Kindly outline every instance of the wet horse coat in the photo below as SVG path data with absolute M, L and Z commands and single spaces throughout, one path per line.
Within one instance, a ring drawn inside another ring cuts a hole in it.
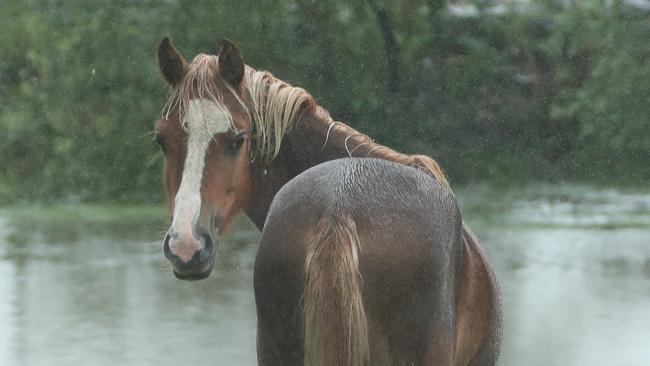
M 209 274 L 214 262 L 219 235 L 239 210 L 244 210 L 263 234 L 255 266 L 255 293 L 258 315 L 258 360 L 261 365 L 494 365 L 498 356 L 501 334 L 500 295 L 495 277 L 477 241 L 464 224 L 455 199 L 437 163 L 428 157 L 403 155 L 379 144 L 340 122 L 334 122 L 307 92 L 244 65 L 240 51 L 227 41 L 217 57 L 201 54 L 189 65 L 165 38 L 158 49 L 161 72 L 174 91 L 163 120 L 159 121 L 155 131 L 165 150 L 167 193 L 174 220 L 163 246 L 178 278 L 201 279 Z M 192 113 L 192 106 L 201 106 L 200 113 Z
M 336 276 L 358 276 L 358 285 L 367 321 L 368 365 L 475 365 L 494 364 L 498 351 L 498 340 L 483 336 L 491 331 L 495 337 L 499 330 L 495 322 L 485 321 L 491 314 L 471 314 L 466 311 L 478 305 L 472 295 L 485 295 L 484 303 L 498 309 L 496 287 L 483 288 L 493 279 L 481 253 L 463 235 L 461 215 L 453 194 L 434 179 L 419 170 L 389 161 L 376 159 L 342 159 L 323 163 L 302 173 L 282 188 L 274 200 L 264 227 L 262 241 L 255 266 L 255 291 L 258 307 L 258 324 L 261 364 L 278 365 L 301 365 L 303 357 L 303 340 L 304 317 L 300 316 L 310 299 L 302 290 L 306 286 L 304 273 L 314 237 L 327 236 L 327 231 L 320 231 L 323 221 L 332 221 L 334 226 L 350 221 L 359 241 L 351 248 L 357 251 L 358 262 L 352 271 L 326 272 L 312 286 L 337 287 Z M 315 311 L 346 313 L 345 309 L 338 308 L 347 301 L 332 288 L 327 297 L 314 298 L 317 302 Z M 323 364 L 351 364 L 345 359 L 346 353 L 322 347 L 324 353 L 335 356 Z M 352 244 L 344 241 L 338 243 L 331 237 L 318 243 L 329 248 L 336 255 L 344 256 L 349 247 L 343 247 L 338 254 L 336 246 Z M 338 331 L 333 324 L 346 328 L 344 322 L 333 313 L 322 317 L 330 320 L 321 331 Z M 326 254 L 317 259 L 327 263 L 332 260 Z

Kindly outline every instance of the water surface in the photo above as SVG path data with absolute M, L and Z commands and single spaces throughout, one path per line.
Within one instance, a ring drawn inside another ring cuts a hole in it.
M 167 365 L 192 364 L 255 365 L 255 317 L 252 287 L 252 267 L 259 235 L 245 219 L 239 222 L 222 245 L 216 270 L 208 280 L 196 282 L 176 281 L 162 255 L 159 239 L 165 228 L 164 208 L 114 208 L 86 206 L 68 206 L 43 209 L 0 209 L 0 365 Z M 504 296 L 505 332 L 500 365 L 649 365 L 650 351 L 650 194 L 574 187 L 547 186 L 497 192 L 487 186 L 462 189 L 459 195 L 466 219 L 480 237 L 497 272 Z

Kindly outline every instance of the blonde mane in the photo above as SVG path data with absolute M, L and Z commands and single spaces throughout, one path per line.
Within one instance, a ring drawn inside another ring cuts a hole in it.
M 329 125 L 327 135 L 322 149 L 324 149 L 328 143 L 329 137 L 334 131 L 347 136 L 344 141 L 344 147 L 349 157 L 373 157 L 392 161 L 418 169 L 430 175 L 443 185 L 450 188 L 449 183 L 445 176 L 444 172 L 438 163 L 433 159 L 425 155 L 410 155 L 398 152 L 386 146 L 377 143 L 370 137 L 341 122 L 333 121 L 329 114 L 325 109 L 318 107 L 318 112 L 321 118 L 329 121 Z
M 244 103 L 252 122 L 257 142 L 258 153 L 267 163 L 273 160 L 279 153 L 282 141 L 287 132 L 291 130 L 299 119 L 302 112 L 306 109 L 306 105 L 315 104 L 312 96 L 302 88 L 294 87 L 287 83 L 274 77 L 271 73 L 264 71 L 258 71 L 246 65 L 245 86 L 245 98 Z
M 340 122 L 334 121 L 325 109 L 316 105 L 313 98 L 306 90 L 291 85 L 275 77 L 269 72 L 256 70 L 246 65 L 244 78 L 243 99 L 228 83 L 224 81 L 230 92 L 248 114 L 252 124 L 252 133 L 256 139 L 257 156 L 268 164 L 278 155 L 284 137 L 296 124 L 305 110 L 313 106 L 313 110 L 319 118 L 329 124 L 328 131 L 323 147 L 327 145 L 330 134 L 333 130 L 347 135 L 344 142 L 346 151 L 350 157 L 372 157 L 385 159 L 420 169 L 432 176 L 442 184 L 449 188 L 449 184 L 442 170 L 436 161 L 424 155 L 406 155 L 374 142 L 371 138 Z M 237 130 L 231 115 L 223 101 L 223 97 L 214 80 L 220 77 L 218 69 L 218 57 L 213 55 L 199 54 L 192 61 L 184 78 L 173 90 L 162 112 L 164 118 L 168 118 L 172 111 L 177 110 L 181 123 L 186 126 L 184 118 L 191 98 L 210 99 L 224 112 L 232 129 Z

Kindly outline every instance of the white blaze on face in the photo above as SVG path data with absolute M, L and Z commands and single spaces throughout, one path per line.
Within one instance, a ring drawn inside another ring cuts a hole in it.
M 170 232 L 174 233 L 171 238 L 170 245 L 173 252 L 187 262 L 196 251 L 201 249 L 193 230 L 194 225 L 199 216 L 201 204 L 201 196 L 200 192 L 207 150 L 214 134 L 226 132 L 230 129 L 229 118 L 228 114 L 213 101 L 206 99 L 195 99 L 190 101 L 184 122 L 188 131 L 187 152 L 180 186 L 175 198 L 173 220 Z

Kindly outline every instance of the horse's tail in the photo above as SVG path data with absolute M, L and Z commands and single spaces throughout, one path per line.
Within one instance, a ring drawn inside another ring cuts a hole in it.
M 369 356 L 367 321 L 360 290 L 361 279 L 358 258 L 360 243 L 355 222 L 348 214 L 336 217 L 327 216 L 320 219 L 307 249 L 305 267 L 304 310 L 305 319 L 304 356 L 305 366 L 336 366 L 340 365 L 361 366 L 365 365 Z

